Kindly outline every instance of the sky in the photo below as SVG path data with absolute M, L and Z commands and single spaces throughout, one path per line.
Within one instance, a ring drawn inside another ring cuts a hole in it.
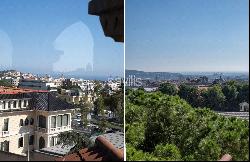
M 150 71 L 179 72 L 249 72 L 249 1 L 247 0 L 143 0 L 143 4 L 141 0 L 126 0 L 126 46 L 125 65 L 127 69 Z
M 14 69 L 25 72 L 31 72 L 36 74 L 57 73 L 67 73 L 87 75 L 98 75 L 107 76 L 111 75 L 116 76 L 116 75 L 123 76 L 124 67 L 123 63 L 124 54 L 123 43 L 114 42 L 112 38 L 105 37 L 98 16 L 88 15 L 88 1 L 84 0 L 0 0 L 0 70 L 9 69 Z

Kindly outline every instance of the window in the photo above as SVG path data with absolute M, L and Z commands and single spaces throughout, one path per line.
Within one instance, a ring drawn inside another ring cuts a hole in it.
M 55 146 L 55 137 L 51 137 L 50 140 L 50 146 Z
M 64 114 L 66 115 L 63 115 L 62 120 L 62 124 L 63 126 L 67 126 L 68 124 L 68 114 Z
M 51 128 L 56 128 L 56 116 L 51 116 Z
M 31 135 L 29 138 L 29 145 L 33 145 L 34 143 L 34 135 Z
M 29 121 L 27 117 L 25 120 L 25 125 L 26 127 L 29 123 Z
M 46 128 L 46 117 L 41 115 L 39 115 L 38 119 L 39 117 L 38 121 L 39 119 L 39 127 L 42 128 Z
M 57 143 L 55 144 L 59 145 L 60 143 L 60 139 L 61 138 L 57 137 Z
M 57 127 L 62 127 L 62 115 L 58 115 L 60 116 L 57 116 Z
M 6 105 L 6 103 L 7 102 L 3 101 L 3 109 L 5 109 Z
M 0 151 L 10 152 L 9 151 L 9 141 L 3 141 L 5 142 L 1 142 L 0 145 Z
M 8 105 L 9 110 L 11 107 L 11 102 L 9 100 Z
M 24 100 L 24 107 L 28 106 L 27 105 L 27 100 Z
M 8 131 L 8 129 L 9 119 L 7 117 L 5 120 L 4 118 L 4 124 L 2 132 L 3 131 Z
M 16 108 L 17 104 L 17 102 L 15 100 L 13 103 L 13 108 Z
M 23 119 L 20 119 L 20 126 L 23 126 L 24 124 Z
M 18 143 L 18 148 L 23 147 L 23 137 L 20 137 Z
M 18 103 L 18 107 L 21 108 L 21 100 L 19 100 Z
M 34 123 L 34 119 L 32 117 L 30 120 L 30 125 L 33 125 Z

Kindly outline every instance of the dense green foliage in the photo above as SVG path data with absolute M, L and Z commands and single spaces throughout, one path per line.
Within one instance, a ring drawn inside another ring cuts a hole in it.
M 239 105 L 240 103 L 245 101 L 249 103 L 249 84 L 232 81 L 230 81 L 222 85 L 214 85 L 206 90 L 200 90 L 196 87 L 183 84 L 179 86 L 178 94 L 181 98 L 186 100 L 188 103 L 194 107 L 208 107 L 214 110 L 219 111 L 239 111 Z
M 207 108 L 194 108 L 178 96 L 173 96 L 165 95 L 159 92 L 149 93 L 139 90 L 135 91 L 128 91 L 126 97 L 126 126 L 127 160 L 216 160 L 220 159 L 222 155 L 228 153 L 233 156 L 233 160 L 249 160 L 248 150 L 249 151 L 248 143 L 249 141 L 249 125 L 248 121 L 236 118 L 227 118 L 219 115 Z M 223 91 L 216 86 L 213 90 L 216 95 L 220 95 L 217 91 Z
M 0 86 L 11 87 L 13 86 L 10 84 L 10 83 L 5 80 L 0 80 Z
M 90 147 L 94 144 L 89 140 L 89 137 L 88 137 L 83 134 L 73 131 L 69 131 L 67 132 L 61 132 L 58 136 L 59 139 L 58 143 L 63 145 L 63 147 L 67 146 L 71 146 L 74 145 L 73 149 L 72 147 L 69 153 L 68 154 L 79 151 L 81 149 L 85 147 Z
M 174 85 L 170 83 L 164 83 L 159 86 L 159 91 L 160 91 L 165 94 L 170 95 L 176 95 L 178 92 L 177 87 Z

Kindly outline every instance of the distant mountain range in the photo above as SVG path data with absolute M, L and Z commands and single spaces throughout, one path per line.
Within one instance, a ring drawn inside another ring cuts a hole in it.
M 165 79 L 165 80 L 172 79 L 183 79 L 186 77 L 180 73 L 164 72 L 147 72 L 135 70 L 126 70 L 125 73 L 125 77 L 128 78 L 130 74 L 131 75 L 134 75 L 139 78 L 146 79 L 150 79 L 154 80 Z
M 128 78 L 130 74 L 131 75 L 134 75 L 139 78 L 145 79 L 158 80 L 173 80 L 177 79 L 180 80 L 184 79 L 188 77 L 195 77 L 206 76 L 210 79 L 213 79 L 218 78 L 221 76 L 228 79 L 228 78 L 235 79 L 248 79 L 249 77 L 249 73 L 245 72 L 177 72 L 179 73 L 173 72 L 149 72 L 134 70 L 125 70 L 125 77 Z

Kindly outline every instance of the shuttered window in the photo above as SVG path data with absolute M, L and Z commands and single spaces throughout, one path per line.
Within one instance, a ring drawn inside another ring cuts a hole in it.
M 51 119 L 51 128 L 56 128 L 56 116 L 52 116 Z
M 60 116 L 57 116 L 57 127 L 62 127 L 62 115 L 58 115 Z
M 20 137 L 18 143 L 18 148 L 23 147 L 23 137 Z
M 67 126 L 68 124 L 68 114 L 64 114 L 66 115 L 63 115 L 62 124 L 63 126 Z
M 0 151 L 10 152 L 9 151 L 9 141 L 3 141 L 5 142 L 1 142 L 0 145 Z
M 7 118 L 5 119 L 4 120 L 4 124 L 3 131 L 8 131 L 9 119 Z

